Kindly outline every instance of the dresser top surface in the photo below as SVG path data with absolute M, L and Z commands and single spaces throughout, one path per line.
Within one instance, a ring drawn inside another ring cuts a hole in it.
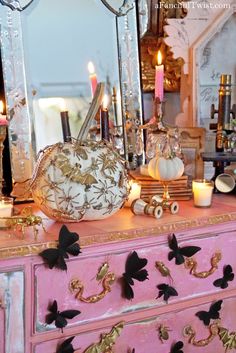
M 87 246 L 127 240 L 181 231 L 187 231 L 193 229 L 214 226 L 234 221 L 236 222 L 236 197 L 233 195 L 214 195 L 212 207 L 208 208 L 197 208 L 193 206 L 193 201 L 179 201 L 180 208 L 179 213 L 175 215 L 171 215 L 168 211 L 164 212 L 162 218 L 158 220 L 149 216 L 134 216 L 129 208 L 124 208 L 114 215 L 104 220 L 96 221 L 86 221 L 78 223 L 67 223 L 68 230 L 76 232 L 80 235 L 80 243 L 82 247 Z M 26 228 L 26 234 L 22 240 L 22 233 L 13 231 L 12 229 L 4 230 L 0 229 L 0 258 L 5 258 L 35 254 L 39 253 L 42 249 L 55 246 L 62 224 L 53 221 L 49 219 L 32 204 L 34 214 L 41 215 L 47 233 L 44 232 L 41 226 L 37 226 L 38 232 L 37 239 L 34 239 L 33 231 L 32 227 Z M 21 205 L 20 209 L 27 205 Z

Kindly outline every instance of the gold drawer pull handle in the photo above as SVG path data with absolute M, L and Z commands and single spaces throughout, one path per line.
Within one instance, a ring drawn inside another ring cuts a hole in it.
M 95 303 L 101 300 L 110 292 L 111 292 L 111 285 L 114 283 L 115 279 L 115 274 L 111 272 L 108 272 L 102 280 L 102 284 L 103 290 L 98 294 L 92 295 L 88 297 L 87 298 L 83 297 L 84 287 L 83 283 L 78 279 L 76 278 L 71 280 L 69 284 L 69 288 L 72 293 L 76 293 L 75 298 L 83 302 L 88 303 Z
M 196 332 L 192 327 L 191 325 L 186 326 L 184 329 L 183 333 L 185 337 L 189 337 L 189 338 L 188 342 L 193 345 L 198 347 L 202 347 L 206 346 L 218 335 L 219 329 L 219 321 L 215 321 L 214 323 L 209 326 L 209 335 L 208 337 L 204 339 L 198 340 L 195 339 L 196 333 Z
M 222 257 L 220 252 L 216 252 L 211 258 L 210 262 L 211 266 L 211 268 L 207 271 L 197 272 L 197 265 L 198 267 L 197 261 L 193 258 L 189 258 L 185 259 L 185 268 L 190 270 L 190 274 L 197 278 L 206 278 L 213 274 L 218 268 L 218 264 L 220 261 Z

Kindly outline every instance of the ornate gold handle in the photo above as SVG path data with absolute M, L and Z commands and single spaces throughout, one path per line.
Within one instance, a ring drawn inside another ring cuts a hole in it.
M 111 272 L 108 272 L 104 277 L 102 280 L 102 284 L 103 290 L 98 294 L 93 295 L 86 297 L 88 298 L 83 297 L 84 287 L 83 283 L 78 279 L 76 278 L 71 280 L 69 284 L 69 288 L 72 293 L 76 293 L 75 298 L 83 302 L 88 303 L 95 303 L 101 300 L 110 292 L 111 292 L 111 285 L 114 283 L 115 279 L 115 274 Z
M 196 332 L 192 327 L 191 325 L 186 326 L 183 331 L 184 336 L 189 338 L 188 342 L 193 345 L 198 347 L 202 347 L 206 346 L 218 335 L 219 331 L 219 320 L 216 320 L 214 323 L 209 326 L 209 335 L 208 337 L 204 339 L 198 340 L 195 339 L 196 333 Z
M 220 252 L 216 252 L 211 258 L 210 262 L 211 266 L 211 268 L 207 271 L 197 272 L 197 265 L 198 267 L 197 261 L 193 258 L 186 258 L 185 261 L 185 268 L 190 270 L 190 274 L 197 278 L 206 278 L 213 274 L 218 268 L 218 264 L 222 257 Z

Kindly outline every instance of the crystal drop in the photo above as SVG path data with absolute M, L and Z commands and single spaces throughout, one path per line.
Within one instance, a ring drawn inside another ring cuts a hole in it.
M 136 143 L 136 153 L 139 157 L 140 156 L 143 154 L 144 150 L 144 144 L 140 133 L 138 133 Z

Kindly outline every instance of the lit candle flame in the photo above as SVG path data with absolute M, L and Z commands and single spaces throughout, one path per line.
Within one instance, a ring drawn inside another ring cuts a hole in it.
M 160 65 L 162 64 L 162 55 L 160 49 L 157 54 L 157 64 Z
M 88 70 L 90 74 L 94 74 L 95 73 L 95 69 L 94 64 L 90 61 L 88 64 Z
M 107 94 L 104 94 L 102 105 L 102 106 L 105 111 L 108 107 L 109 102 L 109 98 Z
M 0 100 L 0 114 L 3 114 L 4 109 L 4 105 L 2 100 Z
M 66 103 L 65 99 L 61 98 L 60 99 L 60 104 L 59 102 L 60 106 L 60 110 L 64 112 L 65 111 L 67 111 L 66 107 Z

